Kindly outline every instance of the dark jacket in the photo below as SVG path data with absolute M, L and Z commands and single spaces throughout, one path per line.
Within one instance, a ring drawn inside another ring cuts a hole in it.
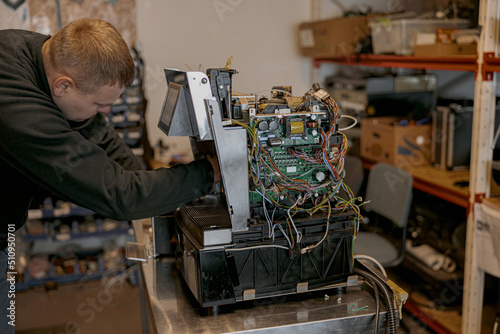
M 138 219 L 166 213 L 209 192 L 213 182 L 213 173 L 210 163 L 205 160 L 167 169 L 161 168 L 154 171 L 140 170 L 140 163 L 120 137 L 106 122 L 104 116 L 100 114 L 81 124 L 72 124 L 65 119 L 61 111 L 52 100 L 42 61 L 41 47 L 50 36 L 19 30 L 0 30 L 0 250 L 4 246 L 8 224 L 15 224 L 17 229 L 26 221 L 27 210 L 33 197 L 50 194 L 90 209 L 104 216 L 120 220 Z

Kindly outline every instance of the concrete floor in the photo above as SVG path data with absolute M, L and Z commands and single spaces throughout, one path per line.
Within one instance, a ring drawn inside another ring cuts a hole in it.
M 129 334 L 141 333 L 141 318 L 138 286 L 132 286 L 125 278 L 118 276 L 96 280 L 60 285 L 55 289 L 47 291 L 42 287 L 32 288 L 27 291 L 16 292 L 16 333 L 29 334 L 81 334 L 86 333 L 99 334 L 103 333 L 110 334 L 116 333 Z

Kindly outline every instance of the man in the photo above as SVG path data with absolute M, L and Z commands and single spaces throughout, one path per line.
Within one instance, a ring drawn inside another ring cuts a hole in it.
M 91 19 L 77 19 L 51 37 L 28 31 L 14 30 L 0 30 L 0 249 L 6 249 L 8 232 L 20 228 L 25 221 L 32 198 L 51 194 L 90 209 L 102 215 L 120 220 L 138 219 L 166 213 L 209 192 L 214 182 L 220 181 L 220 172 L 215 159 L 199 161 L 169 169 L 163 168 L 152 171 L 142 171 L 140 163 L 113 129 L 107 124 L 103 115 L 110 111 L 110 106 L 132 82 L 135 76 L 135 66 L 128 47 L 116 29 L 107 22 Z M 0 296 L 1 333 L 10 333 L 15 328 L 5 323 L 9 299 L 5 290 L 7 253 L 0 251 Z

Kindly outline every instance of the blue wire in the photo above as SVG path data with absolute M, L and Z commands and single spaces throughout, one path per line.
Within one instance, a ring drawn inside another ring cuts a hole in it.
M 272 239 L 274 243 L 274 224 L 267 210 L 265 203 L 263 203 L 264 213 L 269 226 L 269 228 L 272 234 Z M 266 198 L 267 197 L 263 197 L 264 201 Z
M 292 248 L 291 242 L 290 241 L 288 237 L 285 233 L 280 224 L 276 224 L 281 231 L 283 235 L 286 239 L 289 245 L 290 249 Z

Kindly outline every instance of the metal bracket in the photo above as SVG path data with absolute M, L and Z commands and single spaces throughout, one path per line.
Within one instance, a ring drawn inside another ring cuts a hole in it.
M 127 259 L 129 260 L 147 263 L 149 259 L 152 259 L 153 257 L 144 244 L 140 243 L 132 242 L 126 242 L 125 249 L 125 254 Z
M 243 299 L 244 301 L 249 300 L 254 300 L 255 298 L 255 289 L 248 289 L 243 291 Z
M 301 282 L 297 284 L 297 293 L 303 293 L 308 291 L 308 282 Z
M 248 230 L 247 221 L 250 216 L 249 193 L 248 171 L 247 146 L 246 130 L 241 127 L 223 127 L 219 103 L 213 98 L 211 99 L 205 99 L 207 113 L 210 121 L 220 169 L 233 231 L 243 231 Z

